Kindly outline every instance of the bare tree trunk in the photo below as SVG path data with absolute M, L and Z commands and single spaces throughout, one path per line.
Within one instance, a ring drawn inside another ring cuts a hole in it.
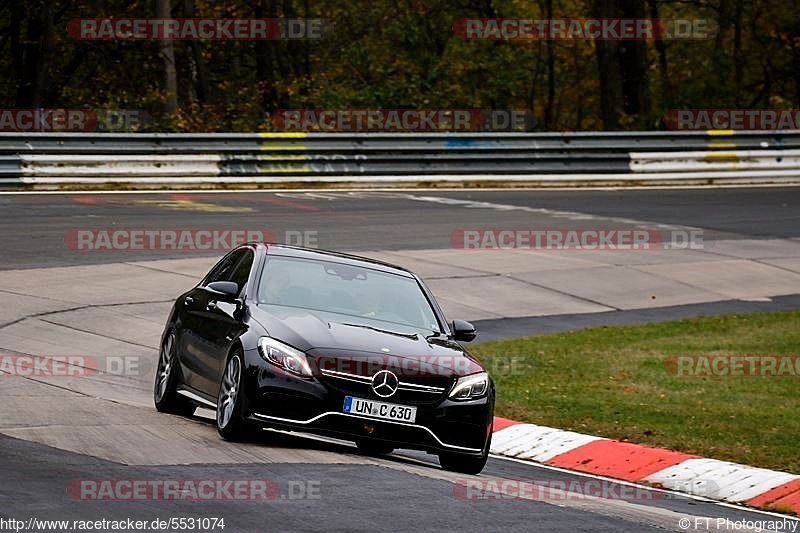
M 159 44 L 160 54 L 163 63 L 164 71 L 164 88 L 166 95 L 165 103 L 167 112 L 171 113 L 177 110 L 177 77 L 175 65 L 175 58 L 173 41 L 170 39 L 162 39 Z M 170 0 L 156 0 L 156 17 L 162 19 L 171 18 L 171 4 Z
M 306 79 L 307 80 L 311 78 L 311 64 L 310 51 L 311 49 L 310 42 L 306 40 L 303 43 L 303 73 Z M 311 19 L 311 8 L 309 0 L 304 0 L 304 18 Z M 304 96 L 308 96 L 310 84 L 304 82 L 301 89 L 301 93 Z
M 601 105 L 600 114 L 605 129 L 610 130 L 619 129 L 619 120 L 624 110 L 624 99 L 622 87 L 622 77 L 616 47 L 609 45 L 609 41 L 595 41 L 599 72 L 600 100 Z
M 277 92 L 275 87 L 274 60 L 273 56 L 275 46 L 275 42 L 259 40 L 255 42 L 256 79 L 261 93 L 261 102 L 262 112 L 267 115 L 277 110 Z M 276 13 L 275 5 L 273 0 L 257 0 L 255 7 L 255 16 L 258 18 L 268 18 L 275 17 Z
M 605 130 L 619 129 L 619 120 L 624 111 L 624 97 L 622 83 L 622 76 L 618 45 L 612 41 L 597 39 L 595 45 L 598 66 L 600 93 L 600 114 Z M 593 0 L 593 16 L 600 18 L 611 18 L 619 16 L 615 0 Z
M 795 97 L 794 105 L 800 108 L 800 48 L 793 44 L 792 47 L 792 58 L 794 67 L 794 74 L 795 94 L 794 99 Z
M 16 106 L 22 108 L 36 108 L 44 106 L 49 84 L 49 66 L 54 49 L 53 39 L 54 27 L 52 7 L 48 2 L 36 2 L 35 8 L 22 2 L 13 2 L 12 7 L 12 17 L 19 22 L 17 30 L 11 35 L 11 46 L 16 82 Z M 23 36 L 22 23 L 27 18 L 27 29 Z
M 595 44 L 598 61 L 601 96 L 601 115 L 606 129 L 618 129 L 620 125 L 619 119 L 623 114 L 638 115 L 649 112 L 649 102 L 647 68 L 646 43 L 640 40 L 618 41 L 595 40 Z M 643 18 L 645 12 L 643 3 L 639 0 L 593 0 L 593 16 L 600 18 Z
M 550 130 L 553 126 L 553 110 L 555 103 L 555 67 L 554 44 L 552 39 L 548 39 L 546 43 L 547 49 L 547 96 L 544 115 L 545 129 Z M 553 20 L 553 0 L 546 0 L 546 16 L 548 20 Z
M 744 7 L 742 0 L 736 0 L 734 19 L 734 47 L 733 52 L 734 74 L 733 84 L 735 92 L 735 99 L 737 107 L 741 106 L 740 98 L 743 74 L 742 55 L 742 20 Z
M 669 75 L 669 69 L 666 44 L 660 34 L 656 38 L 654 43 L 658 57 L 660 80 L 663 104 L 662 107 L 666 109 L 671 109 L 673 102 L 673 90 Z M 650 18 L 654 20 L 659 20 L 658 0 L 648 0 L 650 11 Z
M 192 40 L 189 44 L 191 49 L 193 66 L 193 85 L 197 100 L 201 103 L 205 103 L 209 98 L 209 90 L 207 68 L 202 53 L 201 43 L 196 40 Z M 194 18 L 196 13 L 195 6 L 195 0 L 184 0 L 184 16 L 188 18 Z
M 620 41 L 620 50 L 621 68 L 623 79 L 624 107 L 626 113 L 630 115 L 648 114 L 650 110 L 648 83 L 647 46 L 643 39 Z M 628 19 L 644 19 L 646 14 L 644 3 L 639 0 L 621 0 L 621 17 Z
M 584 79 L 584 70 L 586 67 L 578 49 L 573 47 L 573 69 L 575 80 L 574 79 L 575 86 L 580 86 Z M 584 92 L 580 90 L 577 94 L 577 102 L 575 106 L 575 120 L 573 129 L 580 132 L 583 128 L 584 104 Z

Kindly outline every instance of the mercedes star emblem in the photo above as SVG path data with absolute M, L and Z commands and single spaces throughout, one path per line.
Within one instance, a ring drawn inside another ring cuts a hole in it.
M 397 390 L 399 383 L 397 376 L 392 372 L 388 370 L 382 370 L 373 375 L 372 381 L 372 388 L 376 395 L 380 397 L 385 398 L 392 396 Z

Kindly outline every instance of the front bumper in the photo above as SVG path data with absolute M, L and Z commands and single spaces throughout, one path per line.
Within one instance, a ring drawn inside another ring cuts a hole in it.
M 459 402 L 444 398 L 434 403 L 413 404 L 417 409 L 416 421 L 412 424 L 378 419 L 356 414 L 343 413 L 344 399 L 348 394 L 316 378 L 304 379 L 285 373 L 263 361 L 255 349 L 246 353 L 245 392 L 245 413 L 249 421 L 266 427 L 319 434 L 350 440 L 369 439 L 381 441 L 399 448 L 417 449 L 435 453 L 446 452 L 479 455 L 483 452 L 491 431 L 494 406 L 494 386 L 490 386 L 486 396 L 478 400 Z M 356 396 L 392 403 L 404 403 L 388 398 L 370 397 L 360 394 Z

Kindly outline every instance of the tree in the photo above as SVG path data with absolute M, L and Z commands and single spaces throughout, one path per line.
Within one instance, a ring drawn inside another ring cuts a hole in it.
M 177 94 L 178 96 L 177 76 L 175 64 L 175 56 L 173 40 L 163 37 L 160 39 L 159 54 L 163 64 L 163 73 L 165 97 L 165 106 L 167 113 L 172 114 L 177 110 L 178 104 Z M 155 6 L 156 18 L 163 19 L 172 18 L 171 8 L 171 4 L 170 0 L 155 0 Z
M 601 113 L 606 129 L 619 129 L 622 115 L 637 115 L 649 112 L 647 64 L 647 52 L 644 40 L 607 40 L 600 38 L 595 40 L 602 105 Z M 639 0 L 594 0 L 593 7 L 594 17 L 602 19 L 614 18 L 633 19 L 645 19 L 644 3 Z

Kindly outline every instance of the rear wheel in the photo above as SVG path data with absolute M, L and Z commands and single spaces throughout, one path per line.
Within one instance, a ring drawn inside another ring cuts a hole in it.
M 449 453 L 443 453 L 439 454 L 439 461 L 442 468 L 446 470 L 471 475 L 478 475 L 483 469 L 488 459 L 491 442 L 491 436 L 490 436 L 481 455 L 477 456 Z
M 232 441 L 243 440 L 246 436 L 249 429 L 242 416 L 242 407 L 244 396 L 242 389 L 243 363 L 241 350 L 237 349 L 232 354 L 228 360 L 222 380 L 217 404 L 216 421 L 218 432 L 223 439 Z
M 170 332 L 165 339 L 160 351 L 154 386 L 154 401 L 156 409 L 160 412 L 189 416 L 195 412 L 196 406 L 186 399 L 177 394 L 177 388 L 180 372 L 177 354 L 176 337 L 174 332 Z
M 360 452 L 367 455 L 386 455 L 392 453 L 395 448 L 388 444 L 376 440 L 362 439 L 355 442 Z

